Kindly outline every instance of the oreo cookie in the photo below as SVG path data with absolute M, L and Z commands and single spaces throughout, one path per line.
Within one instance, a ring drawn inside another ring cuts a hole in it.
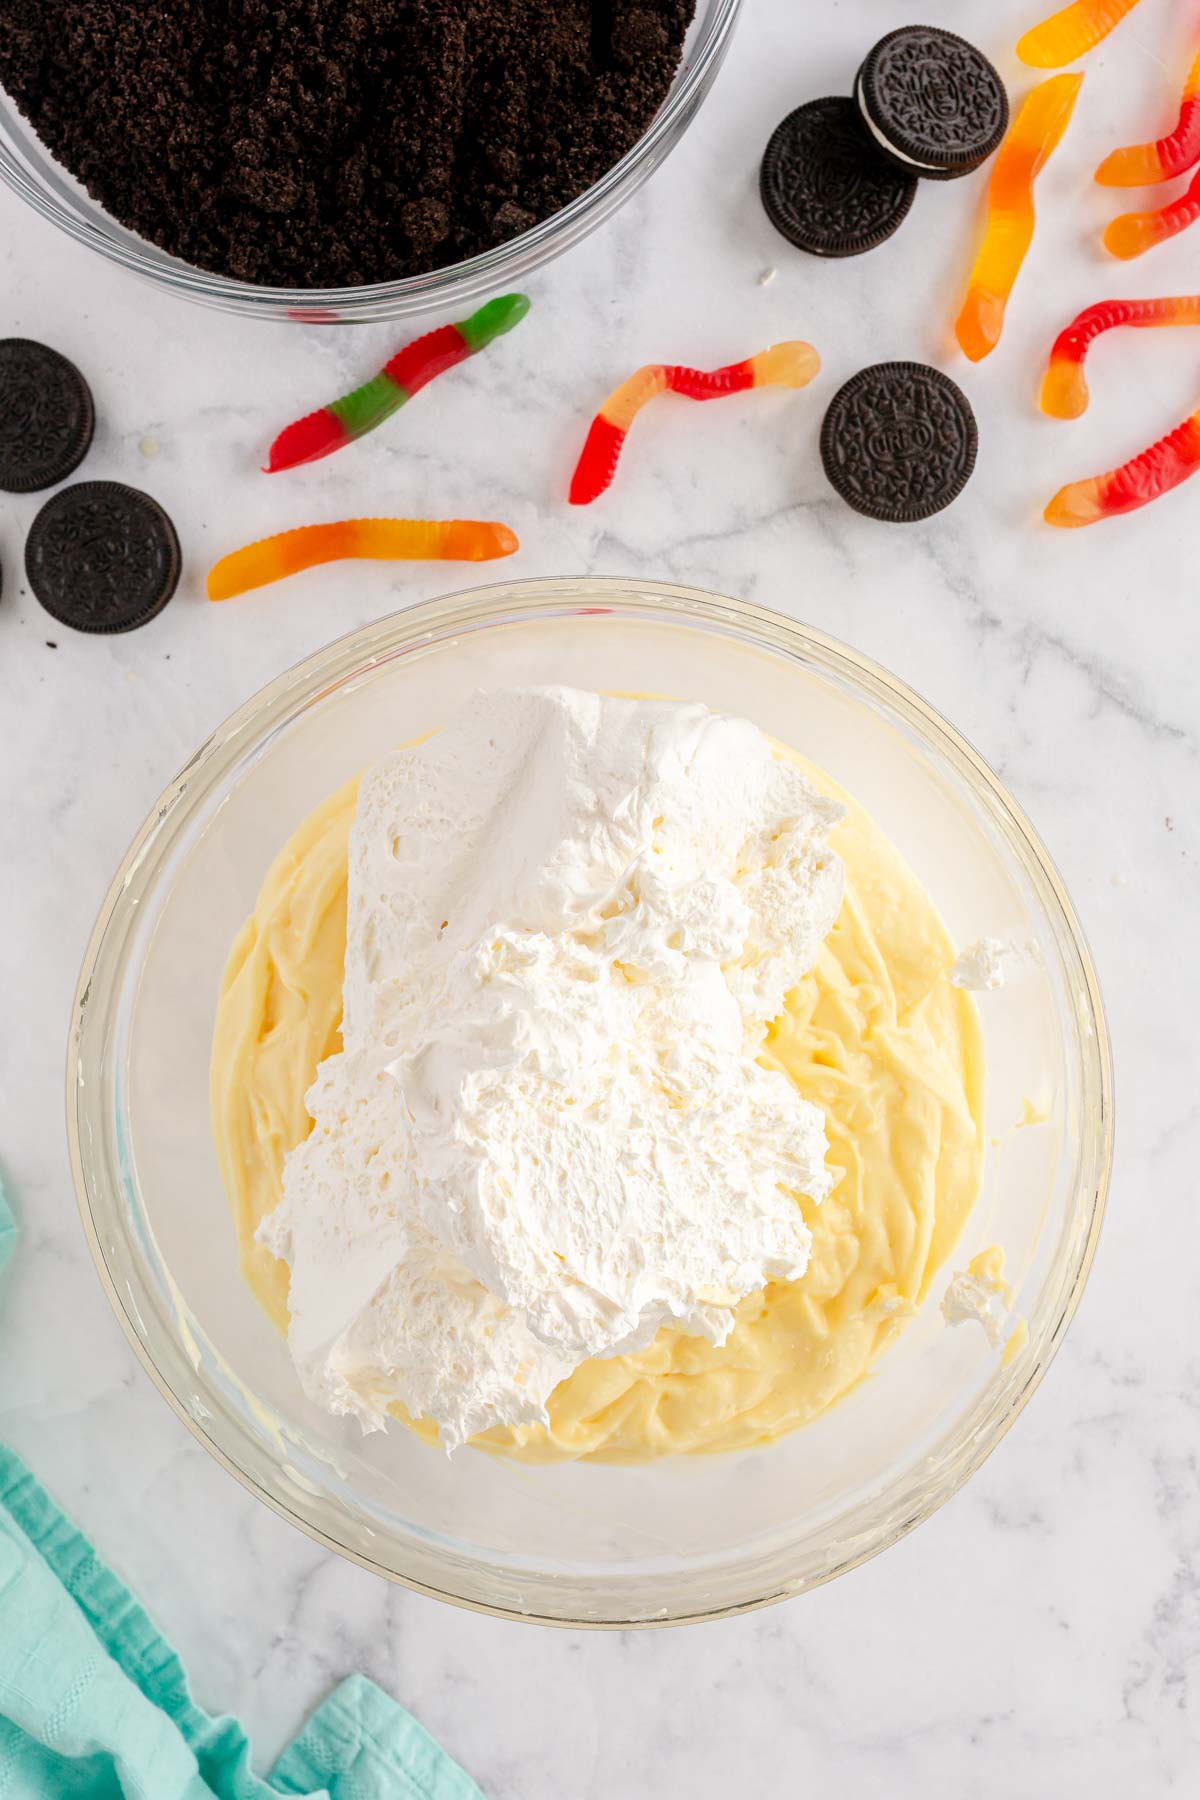
M 889 32 L 869 53 L 856 77 L 855 96 L 866 125 L 884 157 L 896 167 L 919 177 L 946 180 L 972 173 L 998 149 L 1008 127 L 1009 105 L 1003 82 L 991 62 L 970 43 L 950 31 L 914 25 Z
M 26 544 L 25 565 L 31 589 L 42 606 L 59 622 L 86 633 L 117 633 L 140 627 L 161 612 L 175 592 L 181 569 L 180 549 L 174 526 L 165 511 L 150 496 L 120 483 L 97 481 L 66 488 L 46 502 L 35 519 Z
M 898 229 L 910 210 L 917 186 L 915 174 L 902 174 L 876 150 L 853 101 L 842 97 L 826 97 L 806 103 L 789 114 L 774 131 L 761 163 L 760 190 L 763 205 L 774 227 L 798 248 L 823 257 L 844 257 L 864 253 L 882 243 Z
M 94 426 L 94 407 L 89 387 L 77 368 L 58 352 L 31 339 L 0 339 L 0 490 L 25 494 L 56 484 L 76 470 L 91 444 Z
M 853 377 L 836 393 L 825 415 L 820 438 L 821 459 L 832 486 L 853 509 L 873 519 L 895 523 L 923 521 L 949 505 L 964 488 L 975 466 L 979 434 L 973 410 L 963 391 L 939 370 L 915 362 L 873 364 Z

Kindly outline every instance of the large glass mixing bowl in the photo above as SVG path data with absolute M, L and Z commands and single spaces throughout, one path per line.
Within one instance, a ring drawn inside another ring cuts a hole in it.
M 471 1606 L 538 1621 L 625 1626 L 718 1616 L 801 1592 L 881 1551 L 943 1503 L 995 1447 L 1047 1368 L 1077 1304 L 1097 1239 L 1111 1158 L 1110 1056 L 1094 971 L 1069 899 L 1033 829 L 970 747 L 915 694 L 844 646 L 757 607 L 685 589 L 631 581 L 581 579 L 509 583 L 415 607 L 344 638 L 277 679 L 214 734 L 164 792 L 115 876 L 87 951 L 70 1034 L 68 1105 L 72 1165 L 90 1245 L 118 1317 L 147 1370 L 196 1437 L 248 1487 L 322 1543 L 392 1579 Z M 977 1327 L 948 1330 L 937 1307 L 944 1280 L 868 1379 L 815 1422 L 763 1449 L 635 1466 L 520 1466 L 468 1449 L 449 1460 L 401 1427 L 364 1438 L 355 1422 L 328 1417 L 305 1399 L 282 1341 L 244 1285 L 210 1135 L 207 1062 L 222 964 L 274 854 L 318 801 L 383 752 L 439 725 L 474 687 L 547 682 L 675 695 L 745 716 L 812 758 L 868 808 L 931 890 L 960 944 L 987 933 L 1026 945 L 1021 978 L 981 999 L 988 1068 L 986 1183 L 954 1264 L 995 1241 L 1003 1245 L 1029 1344 L 1005 1366 Z M 1029 1097 L 1045 1122 L 1015 1131 Z
M 175 258 L 117 223 L 50 155 L 8 96 L 0 89 L 0 179 L 47 220 L 109 260 L 182 297 L 246 316 L 310 323 L 403 320 L 442 310 L 459 317 L 471 301 L 514 287 L 531 272 L 581 240 L 616 211 L 676 146 L 710 89 L 727 52 L 742 0 L 699 0 L 673 87 L 648 129 L 626 155 L 574 201 L 518 237 L 470 259 L 424 274 L 372 285 L 334 289 L 284 289 L 259 286 L 199 270 Z

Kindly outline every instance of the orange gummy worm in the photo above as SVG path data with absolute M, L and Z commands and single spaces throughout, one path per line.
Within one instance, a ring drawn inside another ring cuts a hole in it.
M 963 305 L 954 327 L 961 350 L 974 362 L 989 354 L 1000 339 L 1008 299 L 1032 239 L 1035 223 L 1034 182 L 1062 137 L 1072 114 L 1083 77 L 1073 72 L 1052 77 L 1036 86 L 1024 99 L 998 153 L 989 182 L 984 237 L 971 272 Z
M 1153 211 L 1123 214 L 1112 220 L 1104 233 L 1103 243 L 1110 254 L 1123 260 L 1135 258 L 1154 246 L 1175 236 L 1191 226 L 1200 216 L 1200 169 L 1188 187 L 1171 202 Z
M 1123 147 L 1112 152 L 1097 169 L 1095 179 L 1100 184 L 1121 187 L 1152 185 L 1185 173 L 1200 160 L 1200 52 L 1198 52 L 1186 76 L 1176 127 L 1169 134 L 1153 142 Z
M 1027 65 L 1039 68 L 1060 68 L 1084 55 L 1105 38 L 1136 4 L 1138 0 L 1074 0 L 1070 4 L 1026 32 L 1016 45 L 1016 55 Z
M 1063 528 L 1079 528 L 1141 508 L 1187 480 L 1200 469 L 1200 410 L 1167 435 L 1116 470 L 1064 486 L 1045 508 L 1044 516 L 1048 524 Z
M 301 527 L 259 540 L 220 559 L 209 572 L 207 584 L 208 599 L 220 602 L 319 564 L 342 559 L 483 561 L 510 555 L 520 547 L 514 533 L 502 523 L 470 520 L 424 521 L 387 518 L 363 518 Z

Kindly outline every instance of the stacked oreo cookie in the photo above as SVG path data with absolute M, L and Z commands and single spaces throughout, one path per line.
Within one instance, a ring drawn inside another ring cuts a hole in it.
M 787 116 L 772 135 L 763 160 L 759 188 L 765 209 L 774 226 L 798 248 L 827 258 L 854 255 L 877 247 L 897 230 L 910 211 L 919 178 L 948 180 L 976 171 L 998 148 L 1008 124 L 1008 99 L 998 72 L 983 54 L 955 33 L 931 27 L 909 26 L 890 32 L 869 52 L 856 76 L 853 98 L 828 97 L 805 103 Z
M 885 159 L 919 178 L 946 180 L 971 174 L 997 151 L 1007 129 L 1009 117 L 1007 94 L 997 71 L 980 50 L 952 32 L 929 27 L 904 27 L 887 34 L 869 53 L 856 76 L 855 99 L 862 118 Z

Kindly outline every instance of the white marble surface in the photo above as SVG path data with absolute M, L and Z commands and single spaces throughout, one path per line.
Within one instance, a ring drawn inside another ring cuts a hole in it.
M 1200 230 L 1125 269 L 1104 260 L 1096 238 L 1112 203 L 1088 178 L 1109 146 L 1148 135 L 1170 111 L 1194 26 L 1176 0 L 1147 0 L 1091 62 L 1076 121 L 1042 185 L 1040 229 L 998 354 L 976 371 L 946 350 L 947 321 L 975 226 L 979 181 L 923 187 L 905 231 L 870 258 L 823 266 L 773 236 L 754 194 L 758 155 L 774 121 L 800 99 L 847 88 L 865 47 L 910 12 L 899 0 L 843 0 L 826 8 L 750 0 L 726 70 L 682 148 L 615 223 L 530 284 L 536 312 L 503 348 L 443 381 L 371 445 L 275 483 L 253 473 L 272 426 L 375 368 L 400 333 L 265 327 L 195 310 L 139 287 L 0 197 L 0 331 L 48 338 L 88 370 L 101 419 L 85 474 L 130 479 L 160 496 L 178 522 L 188 569 L 177 600 L 155 624 L 128 637 L 92 640 L 55 627 L 21 586 L 19 554 L 36 499 L 0 502 L 0 936 L 6 1028 L 0 1048 L 0 1161 L 25 1227 L 0 1321 L 0 1433 L 30 1461 L 180 1645 L 204 1705 L 243 1717 L 265 1758 L 337 1676 L 359 1667 L 405 1701 L 499 1800 L 834 1790 L 852 1796 L 1147 1795 L 1193 1792 L 1200 1751 L 1200 1342 L 1196 1335 L 1196 1150 L 1198 622 L 1195 555 L 1200 483 L 1137 517 L 1081 534 L 1052 534 L 1039 509 L 1061 481 L 1111 465 L 1183 418 L 1200 392 L 1200 334 L 1126 334 L 1093 352 L 1093 410 L 1076 426 L 1043 421 L 1033 407 L 1038 369 L 1053 334 L 1080 305 L 1108 294 L 1171 294 L 1198 285 Z M 351 584 L 321 572 L 218 612 L 202 599 L 201 574 L 213 554 L 282 524 L 370 509 L 504 517 L 524 538 L 513 574 L 589 571 L 662 575 L 750 597 L 813 622 L 892 666 L 966 730 L 1036 819 L 1080 905 L 1105 985 L 1119 1068 L 1119 1153 L 1106 1236 L 1079 1318 L 1045 1386 L 991 1461 L 938 1517 L 875 1563 L 812 1596 L 757 1616 L 662 1635 L 561 1635 L 470 1616 L 394 1589 L 324 1553 L 238 1489 L 169 1413 L 132 1358 L 95 1280 L 77 1223 L 62 1133 L 62 1070 L 68 1003 L 87 931 L 114 864 L 161 786 L 212 725 L 279 670 L 337 632 L 470 579 L 470 571 L 368 568 Z M 983 432 L 978 474 L 958 505 L 931 523 L 900 531 L 858 519 L 826 487 L 815 452 L 822 405 L 854 368 L 888 355 L 941 359 L 973 396 Z M 760 396 L 701 413 L 668 405 L 641 424 L 617 488 L 590 512 L 569 512 L 561 497 L 583 417 L 616 379 L 651 356 L 715 364 L 791 334 L 812 338 L 826 358 L 820 382 L 804 396 Z M 1015 93 L 1030 81 L 1006 52 L 1037 0 L 929 0 L 926 17 L 964 30 L 1001 57 Z

